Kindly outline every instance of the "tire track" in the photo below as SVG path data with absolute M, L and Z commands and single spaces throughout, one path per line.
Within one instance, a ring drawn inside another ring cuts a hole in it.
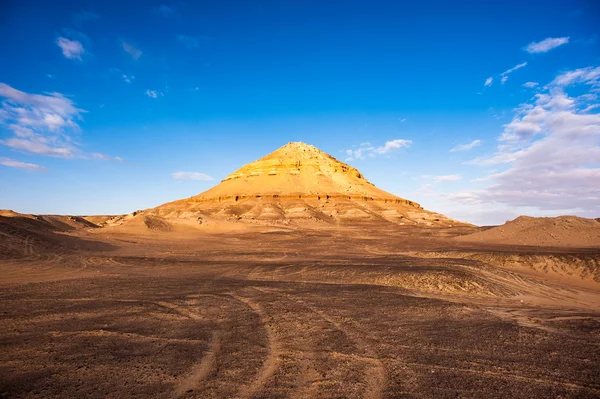
M 203 383 L 207 378 L 216 368 L 216 360 L 221 348 L 221 331 L 215 331 L 210 342 L 207 352 L 203 357 L 200 363 L 192 367 L 188 375 L 181 380 L 175 383 L 173 398 L 182 398 L 186 393 L 197 390 L 202 387 Z
M 291 294 L 277 290 L 264 288 L 254 287 L 257 290 L 266 293 L 274 293 L 298 304 L 315 314 L 321 319 L 332 326 L 336 329 L 355 342 L 359 348 L 362 348 L 366 356 L 361 356 L 353 354 L 349 355 L 338 352 L 330 352 L 333 356 L 349 360 L 358 361 L 366 364 L 368 369 L 365 373 L 365 378 L 366 388 L 364 394 L 365 398 L 379 399 L 383 397 L 383 393 L 388 385 L 388 373 L 383 363 L 365 341 L 357 336 L 354 332 L 350 331 L 325 313 L 314 307 L 308 304 L 303 300 Z
M 185 308 L 185 307 L 162 301 L 158 301 L 154 303 L 162 307 L 170 309 L 183 316 L 190 319 L 195 320 L 202 320 L 206 319 L 202 316 Z
M 267 315 L 259 304 L 252 299 L 235 295 L 230 295 L 235 299 L 245 304 L 253 310 L 259 317 L 261 323 L 264 327 L 267 333 L 268 349 L 267 356 L 260 371 L 253 382 L 248 386 L 240 391 L 239 396 L 241 398 L 250 398 L 252 397 L 263 388 L 268 381 L 275 373 L 279 367 L 280 361 L 280 356 L 282 353 L 281 345 L 277 339 L 273 330 L 266 321 Z

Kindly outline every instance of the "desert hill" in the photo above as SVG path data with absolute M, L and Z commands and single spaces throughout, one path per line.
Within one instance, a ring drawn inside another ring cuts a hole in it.
M 600 247 L 600 221 L 596 219 L 589 219 L 572 216 L 548 217 L 537 217 L 521 216 L 502 225 L 456 238 L 456 240 L 470 242 L 485 242 L 501 244 L 541 246 L 599 247 Z
M 377 188 L 364 177 L 356 168 L 341 162 L 313 146 L 300 142 L 292 142 L 284 146 L 264 157 L 246 165 L 226 177 L 220 184 L 205 192 L 191 198 L 189 200 L 200 201 L 223 200 L 235 198 L 242 199 L 258 197 L 300 198 L 346 198 L 397 202 L 412 206 L 418 207 L 418 204 L 396 196 Z
M 268 155 L 244 166 L 228 176 L 218 185 L 196 196 L 168 203 L 139 213 L 123 223 L 130 225 L 145 225 L 149 228 L 166 231 L 172 223 L 200 224 L 205 226 L 218 223 L 244 221 L 252 223 L 283 224 L 311 222 L 320 222 L 334 224 L 345 224 L 363 221 L 381 221 L 404 225 L 414 225 L 446 227 L 465 224 L 423 209 L 419 204 L 389 193 L 374 186 L 357 169 L 338 160 L 313 146 L 297 142 L 287 144 Z
M 0 210 L 0 258 L 29 256 L 41 254 L 62 253 L 75 249 L 92 248 L 95 244 L 67 234 L 87 229 L 94 229 L 100 227 L 80 216 L 40 215 L 23 214 L 8 210 Z

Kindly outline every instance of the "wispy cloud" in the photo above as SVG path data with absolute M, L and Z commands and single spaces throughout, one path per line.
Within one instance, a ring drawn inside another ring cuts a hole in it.
M 363 159 L 366 157 L 375 157 L 378 155 L 383 155 L 402 148 L 409 148 L 412 144 L 412 140 L 398 139 L 394 139 L 396 140 L 387 141 L 384 145 L 376 147 L 367 142 L 362 144 L 356 149 L 349 149 L 345 151 L 348 157 L 345 161 L 350 161 L 354 159 Z
M 471 142 L 466 144 L 458 145 L 450 149 L 450 152 L 468 151 L 482 144 L 482 140 L 476 139 Z
M 560 37 L 558 38 L 547 38 L 539 42 L 531 42 L 523 49 L 529 53 L 544 53 L 549 51 L 560 46 L 569 43 L 569 37 Z
M 519 64 L 514 67 L 507 70 L 500 74 L 503 75 L 501 76 L 507 75 L 517 70 L 526 66 L 527 64 L 527 62 L 522 62 L 524 63 Z
M 74 148 L 63 143 L 48 144 L 48 138 L 40 135 L 34 135 L 25 139 L 12 137 L 5 140 L 0 140 L 0 143 L 8 147 L 18 150 L 35 154 L 55 157 L 70 158 L 74 157 Z
M 578 209 L 600 213 L 600 114 L 591 112 L 599 104 L 595 92 L 600 85 L 600 68 L 591 67 L 566 72 L 560 75 L 527 102 L 516 108 L 513 120 L 506 125 L 498 138 L 497 152 L 489 157 L 475 158 L 471 163 L 481 165 L 504 165 L 504 169 L 489 176 L 491 185 L 482 190 L 465 193 L 463 201 L 486 203 L 500 203 L 513 207 L 532 207 L 540 210 L 567 211 Z M 583 84 L 577 90 L 588 90 L 585 94 L 572 97 L 566 92 L 575 84 Z
M 123 162 L 123 160 L 121 157 L 115 156 L 115 157 L 100 153 L 93 153 L 91 154 L 93 158 L 106 161 L 114 161 Z
M 136 61 L 140 58 L 143 53 L 141 50 L 128 43 L 124 41 L 121 42 L 123 50 L 129 54 L 132 58 L 132 59 Z
M 61 49 L 64 56 L 69 59 L 76 59 L 82 62 L 82 55 L 85 51 L 82 43 L 76 40 L 70 40 L 64 37 L 59 37 L 56 41 L 56 43 Z
M 501 78 L 501 84 L 504 84 L 508 79 L 508 75 L 513 72 L 526 66 L 527 64 L 527 62 L 523 62 L 523 63 L 516 65 L 516 66 L 505 71 L 500 74 Z
M 188 172 L 178 171 L 180 172 L 176 172 L 172 173 L 172 178 L 180 180 L 190 179 L 193 180 L 203 180 L 205 181 L 214 180 L 212 177 L 203 173 L 197 172 Z
M 4 140 L 0 140 L 0 144 L 22 151 L 43 155 L 58 157 L 71 158 L 78 150 L 71 134 L 80 130 L 77 121 L 82 119 L 82 115 L 85 111 L 76 107 L 72 100 L 59 93 L 31 94 L 20 91 L 4 83 L 0 83 L 0 97 L 4 98 L 0 110 L 1 114 L 0 123 L 13 133 L 13 137 Z
M 538 86 L 540 84 L 536 82 L 527 82 L 523 84 L 523 87 L 530 88 L 534 88 Z
M 580 111 L 583 113 L 587 113 L 593 110 L 593 109 L 600 108 L 600 103 L 596 103 L 598 104 L 593 104 L 588 106 Z
M 0 165 L 32 171 L 46 171 L 47 169 L 45 167 L 30 163 L 26 163 L 9 158 L 4 157 L 0 157 Z
M 558 76 L 553 80 L 551 84 L 557 86 L 567 86 L 578 83 L 588 84 L 594 87 L 600 86 L 600 67 L 586 67 L 563 73 Z
M 505 84 L 508 79 L 508 75 L 515 71 L 524 67 L 527 65 L 527 61 L 517 65 L 505 71 L 498 75 L 501 84 Z M 484 83 L 484 87 L 488 87 L 492 85 L 494 78 L 495 77 L 491 76 L 486 79 Z
M 160 96 L 164 96 L 164 94 L 163 93 L 156 90 L 153 90 L 147 89 L 145 93 L 148 97 L 155 99 L 156 99 Z
M 402 148 L 407 148 L 411 146 L 412 142 L 411 140 L 400 139 L 396 139 L 391 141 L 387 141 L 384 145 L 385 146 L 377 147 L 376 150 L 377 154 L 384 154 L 390 152 L 390 151 Z
M 135 81 L 135 76 L 133 75 L 127 75 L 117 68 L 112 68 L 108 70 L 112 75 L 117 76 L 127 83 L 131 83 L 134 79 Z

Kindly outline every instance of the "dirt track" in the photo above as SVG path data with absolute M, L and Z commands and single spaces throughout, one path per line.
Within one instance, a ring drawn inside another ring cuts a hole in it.
M 0 294 L 0 397 L 71 397 L 258 398 L 537 397 L 600 397 L 600 295 L 591 270 L 586 278 L 560 275 L 561 270 L 544 272 L 524 266 L 501 268 L 463 254 L 513 255 L 514 247 L 455 247 L 443 230 L 369 231 L 357 229 L 312 232 L 271 229 L 247 233 L 180 236 L 157 234 L 138 236 L 108 235 L 100 231 L 70 234 L 68 239 L 102 243 L 72 251 L 34 253 L 3 260 L 2 290 Z M 570 254 L 561 249 L 521 248 L 521 253 L 542 257 Z M 576 255 L 596 260 L 599 253 L 589 250 Z

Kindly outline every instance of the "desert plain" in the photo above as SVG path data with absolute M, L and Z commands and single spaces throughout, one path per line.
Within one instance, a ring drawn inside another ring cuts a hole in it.
M 0 398 L 416 398 L 589 398 L 600 397 L 600 221 L 575 217 L 541 218 L 522 217 L 498 227 L 476 227 L 422 209 L 419 205 L 376 189 L 357 171 L 307 145 L 293 143 L 231 175 L 218 186 L 201 195 L 130 214 L 113 216 L 75 216 L 31 215 L 2 210 L 0 220 Z

